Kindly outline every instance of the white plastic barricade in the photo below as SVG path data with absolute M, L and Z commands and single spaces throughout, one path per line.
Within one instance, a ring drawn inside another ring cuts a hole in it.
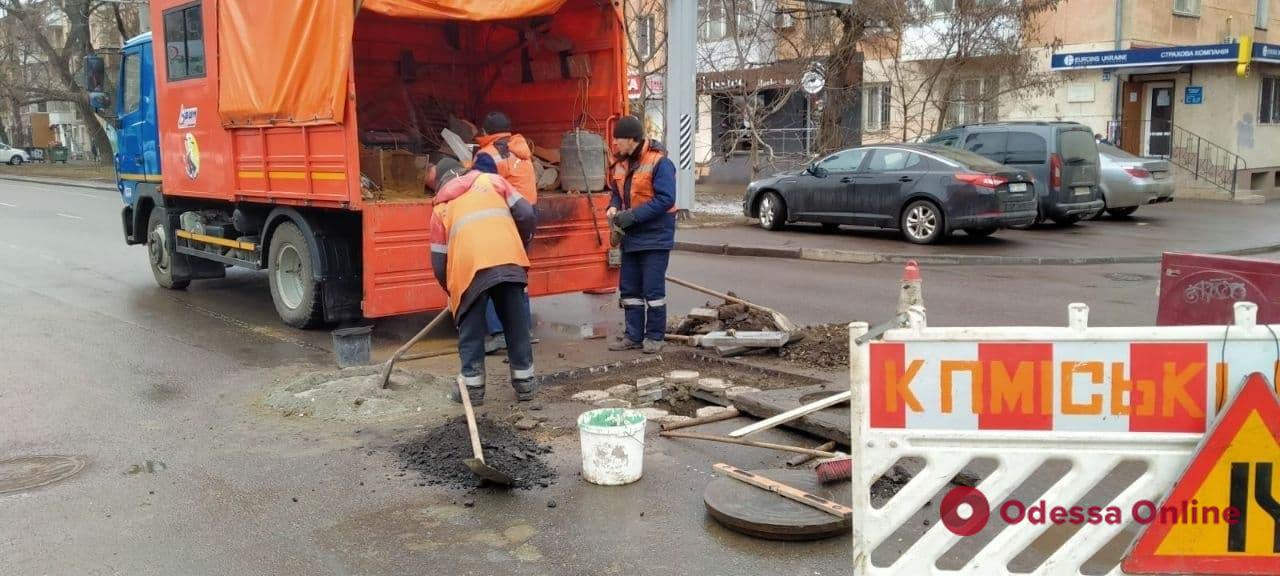
M 1042 537 L 1051 527 L 1070 525 L 1073 532 L 1036 566 L 1015 573 L 1071 576 L 1123 531 L 1150 518 L 1147 507 L 1162 500 L 1230 395 L 1255 371 L 1273 378 L 1280 363 L 1280 328 L 1256 324 L 1256 305 L 1239 303 L 1232 326 L 1089 328 L 1087 305 L 1071 304 L 1067 328 L 999 327 L 928 328 L 922 307 L 910 310 L 910 327 L 887 332 L 881 341 L 851 346 L 854 573 L 860 575 L 1012 575 L 1011 563 L 1031 547 L 1045 548 Z M 1124 461 L 1145 465 L 1139 476 L 1096 510 L 1071 509 Z M 923 468 L 877 509 L 868 490 L 902 458 L 923 460 Z M 1015 502 L 1010 496 L 1047 462 L 1070 466 L 1030 502 Z M 951 479 L 976 458 L 995 463 L 994 470 L 973 489 L 951 487 Z M 953 554 L 984 529 L 961 565 L 939 566 L 943 554 Z M 882 562 L 873 558 L 882 547 L 898 548 Z M 851 340 L 867 332 L 867 324 L 851 325 Z M 1038 503 L 1040 522 L 1028 521 Z M 935 522 L 919 522 L 932 508 Z M 1122 574 L 1117 565 L 1108 574 Z

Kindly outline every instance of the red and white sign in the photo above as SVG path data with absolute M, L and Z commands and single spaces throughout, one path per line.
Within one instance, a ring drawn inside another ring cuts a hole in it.
M 646 91 L 648 97 L 662 97 L 665 92 L 665 79 L 660 74 L 652 74 L 647 76 L 647 81 L 644 76 L 636 74 L 628 75 L 628 97 L 633 99 L 642 97 L 641 82 L 646 82 Z
M 871 428 L 963 431 L 986 430 L 1189 433 L 1203 433 L 1229 395 L 1229 388 L 1238 388 L 1245 374 L 1254 372 L 1277 373 L 1277 341 L 1232 339 L 1225 347 L 1222 341 L 1117 341 L 989 342 L 940 341 L 877 342 L 870 345 L 868 416 Z

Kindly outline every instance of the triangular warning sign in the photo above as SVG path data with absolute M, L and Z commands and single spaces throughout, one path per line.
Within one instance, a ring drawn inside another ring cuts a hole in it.
M 1191 459 L 1190 463 L 1160 507 L 1138 505 L 1133 508 L 1134 520 L 1147 524 L 1121 564 L 1127 574 L 1203 574 L 1207 575 L 1280 574 L 1280 403 L 1263 374 L 1251 374 Z

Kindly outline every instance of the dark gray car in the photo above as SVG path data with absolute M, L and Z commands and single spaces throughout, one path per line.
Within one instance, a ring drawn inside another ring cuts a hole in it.
M 1100 184 L 1100 163 L 1098 150 L 1092 130 L 1085 125 L 1071 122 L 998 122 L 960 126 L 944 131 L 929 139 L 929 143 L 972 151 L 998 163 L 1026 170 L 1033 174 L 1039 191 L 1039 220 L 1049 219 L 1060 224 L 1070 224 L 1095 215 L 1105 209 Z
M 750 183 L 744 198 L 744 215 L 759 219 L 764 229 L 777 230 L 789 222 L 814 222 L 833 229 L 843 224 L 902 230 L 908 241 L 925 244 L 936 242 L 954 230 L 964 230 L 972 236 L 988 236 L 1003 227 L 1030 224 L 1036 217 L 1036 192 L 1029 172 L 996 164 L 978 155 L 959 150 L 929 145 L 884 145 L 848 149 L 817 160 L 803 170 L 779 174 Z

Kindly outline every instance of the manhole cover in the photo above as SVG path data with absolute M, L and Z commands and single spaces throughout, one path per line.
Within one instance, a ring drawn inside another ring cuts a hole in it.
M 29 456 L 0 460 L 0 495 L 25 491 L 63 481 L 79 473 L 86 465 L 88 459 L 78 456 Z
M 1154 280 L 1155 277 L 1150 275 L 1130 273 L 1108 273 L 1103 275 L 1110 280 L 1121 282 L 1140 282 Z

